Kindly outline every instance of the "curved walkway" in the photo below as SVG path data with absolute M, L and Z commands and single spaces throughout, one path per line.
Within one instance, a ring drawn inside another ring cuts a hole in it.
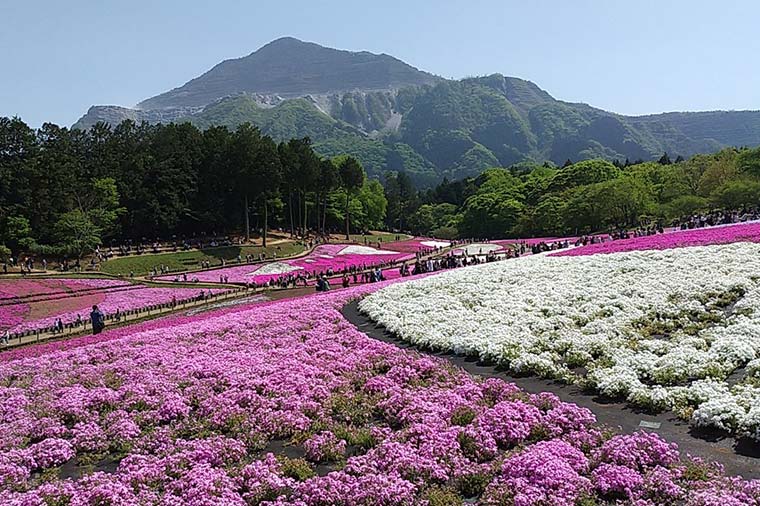
M 445 359 L 473 375 L 499 378 L 516 384 L 530 393 L 552 392 L 563 400 L 591 409 L 600 423 L 628 433 L 643 429 L 656 432 L 669 441 L 677 443 L 681 451 L 711 461 L 717 461 L 723 465 L 727 473 L 753 479 L 760 478 L 760 444 L 749 440 L 737 440 L 724 434 L 692 428 L 687 422 L 677 418 L 671 411 L 654 415 L 635 410 L 624 403 L 605 400 L 596 395 L 584 392 L 575 385 L 567 385 L 535 377 L 514 377 L 494 366 L 482 363 L 474 359 L 445 352 L 431 352 L 419 349 L 397 337 L 359 312 L 357 300 L 342 308 L 342 315 L 370 338 L 393 344 L 401 348 L 411 348 L 419 352 Z

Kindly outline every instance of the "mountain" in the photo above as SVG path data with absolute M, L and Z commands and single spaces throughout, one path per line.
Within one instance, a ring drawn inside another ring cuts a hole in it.
M 143 101 L 136 107 L 143 110 L 206 105 L 221 97 L 242 93 L 271 94 L 287 97 L 298 97 L 310 94 L 331 94 L 342 91 L 363 90 L 381 90 L 434 83 L 438 78 L 385 54 L 378 55 L 367 52 L 353 52 L 334 49 L 286 37 L 275 40 L 246 57 L 223 61 L 201 76 L 190 81 L 181 87 Z
M 100 120 L 113 125 L 125 119 L 152 122 L 190 121 L 202 129 L 215 124 L 233 127 L 247 120 L 278 140 L 309 135 L 318 151 L 327 156 L 347 152 L 360 158 L 369 174 L 379 176 L 386 170 L 405 170 L 421 185 L 433 184 L 444 177 L 457 178 L 472 175 L 492 166 L 505 166 L 525 160 L 562 162 L 600 157 L 610 159 L 654 159 L 666 151 L 674 157 L 714 151 L 729 145 L 760 145 L 760 111 L 677 112 L 635 117 L 616 114 L 584 104 L 559 101 L 530 81 L 498 74 L 450 81 L 417 69 L 389 55 L 338 50 L 287 37 L 273 41 L 245 57 L 224 61 L 182 86 L 143 101 L 133 108 L 94 105 L 73 127 L 88 128 Z

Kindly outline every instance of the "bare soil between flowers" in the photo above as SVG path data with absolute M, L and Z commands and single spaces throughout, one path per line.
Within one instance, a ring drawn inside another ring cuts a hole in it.
M 599 423 L 627 433 L 644 430 L 655 432 L 667 440 L 677 443 L 681 453 L 699 457 L 711 461 L 716 461 L 723 465 L 727 474 L 742 476 L 749 479 L 760 479 L 760 443 L 746 438 L 737 439 L 722 431 L 692 427 L 688 421 L 680 419 L 672 412 L 649 413 L 630 407 L 626 403 L 587 392 L 575 385 L 570 385 L 533 376 L 514 376 L 494 365 L 481 362 L 475 358 L 462 356 L 449 352 L 439 352 L 420 349 L 395 335 L 360 312 L 358 308 L 358 300 L 344 306 L 341 312 L 345 318 L 368 337 L 422 353 L 444 359 L 475 376 L 500 378 L 516 384 L 529 393 L 552 392 L 563 400 L 590 409 L 596 416 Z M 659 424 L 659 428 L 652 428 L 652 424 Z

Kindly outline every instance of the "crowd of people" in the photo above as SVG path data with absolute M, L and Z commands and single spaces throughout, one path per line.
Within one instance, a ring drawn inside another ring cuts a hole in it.
M 671 222 L 671 228 L 675 230 L 687 230 L 753 221 L 760 219 L 760 209 L 753 207 L 745 207 L 743 208 L 728 210 L 716 210 L 709 212 L 704 212 L 696 213 L 678 218 Z M 661 221 L 660 222 L 644 225 L 631 229 L 627 229 L 623 228 L 612 231 L 609 235 L 610 239 L 617 240 L 656 235 L 665 233 L 666 231 Z
M 683 217 L 673 222 L 672 226 L 682 230 L 730 224 L 750 221 L 754 221 L 760 219 L 760 208 L 754 207 L 744 207 L 739 209 L 729 210 L 717 210 L 707 213 L 696 213 L 692 215 Z
M 135 241 L 129 240 L 120 244 L 113 244 L 106 249 L 96 249 L 96 255 L 101 262 L 117 256 L 121 256 L 140 255 L 148 253 L 153 254 L 164 252 L 168 252 L 187 251 L 193 249 L 200 249 L 230 246 L 240 243 L 228 237 L 206 236 L 197 238 L 183 238 L 164 241 L 155 240 L 153 241 Z

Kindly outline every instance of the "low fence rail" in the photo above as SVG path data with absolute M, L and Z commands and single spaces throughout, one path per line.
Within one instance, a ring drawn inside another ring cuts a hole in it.
M 203 297 L 197 296 L 164 303 L 150 305 L 118 312 L 105 314 L 105 322 L 120 323 L 132 320 L 138 320 L 156 313 L 166 312 L 216 301 L 223 300 L 239 296 L 252 290 L 246 287 L 230 289 L 216 294 L 204 293 Z M 91 318 L 85 318 L 79 321 L 64 323 L 62 329 L 58 329 L 55 325 L 40 327 L 10 334 L 7 340 L 3 339 L 0 345 L 10 347 L 83 332 L 91 328 Z

